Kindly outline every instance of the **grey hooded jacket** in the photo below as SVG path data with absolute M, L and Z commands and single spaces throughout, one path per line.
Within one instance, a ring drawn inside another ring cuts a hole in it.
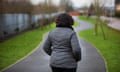
M 77 36 L 75 31 L 69 28 L 62 27 L 58 27 L 56 28 L 50 32 L 49 33 L 47 39 L 46 39 L 44 44 L 43 47 L 44 51 L 49 55 L 51 56 L 50 62 L 50 66 L 56 67 L 67 68 L 76 68 L 77 66 L 77 62 L 81 60 L 81 50 Z

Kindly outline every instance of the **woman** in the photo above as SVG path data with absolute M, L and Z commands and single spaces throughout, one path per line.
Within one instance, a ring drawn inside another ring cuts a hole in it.
M 61 14 L 56 18 L 56 28 L 50 32 L 49 33 L 47 38 L 43 46 L 44 51 L 49 55 L 51 56 L 50 62 L 50 66 L 53 72 L 76 72 L 77 66 L 77 62 L 81 60 L 81 48 L 80 48 L 76 33 L 73 29 L 72 26 L 74 23 L 74 22 L 71 16 L 65 13 Z

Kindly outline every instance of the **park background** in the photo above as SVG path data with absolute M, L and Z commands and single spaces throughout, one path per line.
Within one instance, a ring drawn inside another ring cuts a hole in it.
M 81 20 L 84 21 L 91 23 L 94 27 L 91 29 L 84 30 L 78 33 L 82 38 L 89 42 L 100 51 L 100 53 L 103 57 L 105 61 L 107 69 L 106 71 L 111 72 L 119 72 L 120 70 L 119 68 L 120 64 L 120 58 L 119 54 L 120 48 L 120 39 L 119 41 L 120 33 L 120 23 L 119 19 L 120 15 L 120 1 L 118 0 L 83 0 L 85 1 L 77 0 L 0 0 L 0 70 L 3 70 L 10 66 L 10 65 L 15 63 L 19 60 L 35 50 L 38 45 L 42 42 L 44 34 L 55 28 L 55 24 L 54 21 L 57 15 L 61 14 L 62 13 L 68 13 L 74 17 L 78 17 L 80 21 Z M 76 21 L 74 26 L 75 28 L 82 24 Z

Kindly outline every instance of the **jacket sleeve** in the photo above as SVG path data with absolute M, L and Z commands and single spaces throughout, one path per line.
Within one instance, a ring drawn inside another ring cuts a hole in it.
M 49 33 L 43 45 L 43 50 L 49 55 L 51 55 L 52 50 L 51 49 L 51 42 L 49 37 Z
M 81 59 L 81 50 L 77 36 L 78 35 L 74 32 L 71 37 L 71 44 L 73 55 L 76 60 L 76 61 L 80 61 Z

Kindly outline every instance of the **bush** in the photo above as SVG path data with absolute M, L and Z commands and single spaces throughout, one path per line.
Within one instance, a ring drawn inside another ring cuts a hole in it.
M 3 34 L 6 35 L 9 33 L 7 31 L 3 31 Z
M 116 11 L 115 16 L 120 18 L 120 13 L 118 11 L 117 13 Z
M 16 29 L 15 27 L 15 32 L 20 32 L 18 31 L 20 30 L 18 26 Z
M 30 27 L 34 28 L 35 27 L 35 23 L 34 23 L 30 25 L 32 26 Z
M 49 18 L 39 19 L 38 22 L 40 27 L 43 28 L 43 27 L 48 25 L 49 24 L 53 23 L 55 19 L 55 17 L 51 18 Z

